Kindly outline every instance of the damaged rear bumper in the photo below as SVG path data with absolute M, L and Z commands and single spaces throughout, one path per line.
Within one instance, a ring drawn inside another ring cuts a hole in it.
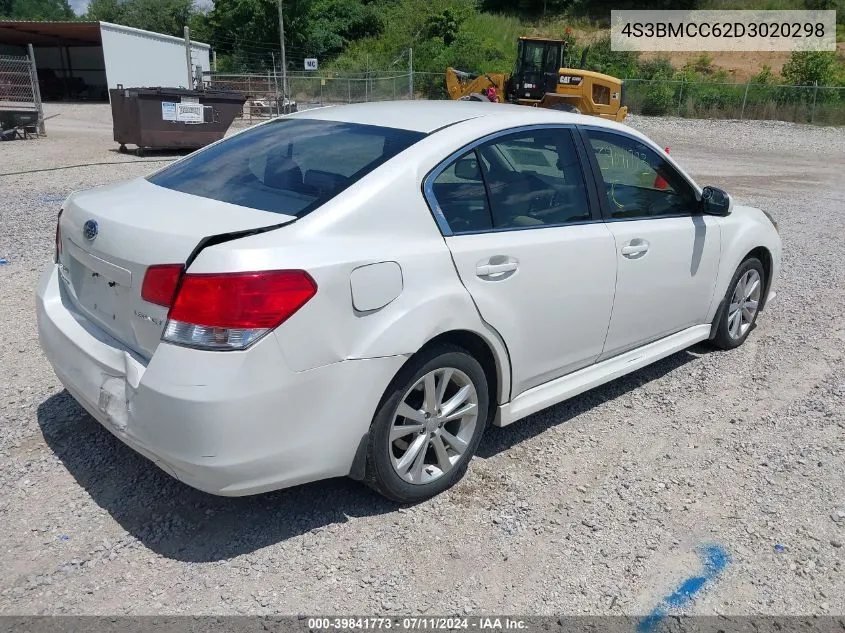
M 276 337 L 271 335 L 244 352 L 208 352 L 161 343 L 149 362 L 121 344 L 77 311 L 61 286 L 55 265 L 43 273 L 37 293 L 37 313 L 40 344 L 64 387 L 90 414 L 120 440 L 184 483 L 211 493 L 232 496 L 251 494 L 349 473 L 385 387 L 405 360 L 404 356 L 343 361 L 301 372 L 290 371 L 286 366 Z

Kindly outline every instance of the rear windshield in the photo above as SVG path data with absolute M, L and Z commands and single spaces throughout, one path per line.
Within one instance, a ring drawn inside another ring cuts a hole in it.
M 422 138 L 424 133 L 384 127 L 329 121 L 290 118 L 275 121 L 253 128 L 193 155 L 149 177 L 151 183 L 173 190 L 257 209 L 301 217 L 329 200 L 383 163 Z

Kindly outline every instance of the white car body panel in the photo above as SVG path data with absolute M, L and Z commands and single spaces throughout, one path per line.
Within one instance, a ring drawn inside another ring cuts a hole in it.
M 720 258 L 720 225 L 717 217 L 693 216 L 609 222 L 607 225 L 615 240 L 617 263 L 616 289 L 609 329 L 600 361 L 626 351 L 706 321 L 713 295 Z M 633 244 L 648 250 L 625 255 L 625 249 Z
M 48 265 L 36 292 L 40 342 L 63 385 L 92 415 L 118 437 L 185 483 L 216 494 L 243 495 L 356 472 L 372 418 L 388 384 L 411 356 L 435 338 L 456 333 L 477 338 L 493 358 L 498 409 L 493 422 L 503 426 L 707 338 L 736 267 L 753 249 L 767 249 L 771 297 L 781 262 L 780 237 L 762 211 L 737 205 L 729 216 L 592 223 L 444 237 L 422 193 L 425 177 L 450 154 L 487 135 L 521 126 L 544 124 L 590 125 L 619 130 L 662 152 L 658 145 L 622 124 L 550 110 L 468 102 L 401 102 L 322 108 L 290 116 L 388 126 L 432 133 L 301 219 L 176 192 L 139 180 L 72 195 L 61 220 L 64 257 L 74 254 L 88 269 L 132 290 L 110 322 L 61 284 L 59 265 Z M 203 247 L 189 264 L 188 273 L 222 273 L 293 268 L 308 271 L 318 286 L 316 295 L 279 327 L 245 351 L 206 352 L 159 341 L 168 309 L 141 300 L 139 285 L 149 264 L 183 263 L 206 236 L 277 226 L 285 226 Z M 517 270 L 497 281 L 479 279 L 476 269 L 497 254 L 517 259 Z M 650 241 L 649 253 L 635 260 L 623 257 L 619 249 L 636 236 Z M 100 222 L 101 234 L 89 245 L 79 236 L 89 215 Z M 693 266 L 699 219 L 708 232 L 697 265 Z M 701 189 L 667 156 L 697 190 Z
M 459 235 L 446 238 L 459 274 L 483 318 L 508 342 L 513 370 L 511 396 L 593 363 L 602 352 L 613 305 L 613 291 L 616 278 L 616 256 L 613 238 L 605 223 L 594 223 L 535 230 L 506 231 L 472 235 Z M 513 260 L 514 271 L 479 276 L 478 267 L 490 264 L 490 257 Z M 568 274 L 577 269 L 578 275 Z
M 63 273 L 73 280 L 68 286 L 76 307 L 110 334 L 146 358 L 151 357 L 158 345 L 167 312 L 165 308 L 142 301 L 139 290 L 147 267 L 154 264 L 184 263 L 202 237 L 282 224 L 295 219 L 289 216 L 246 208 L 165 189 L 139 178 L 73 194 L 64 202 L 62 217 L 62 255 Z M 83 226 L 87 220 L 96 220 L 100 232 L 93 241 L 83 237 Z M 107 279 L 116 284 L 111 286 L 103 279 Z
M 711 322 L 715 316 L 733 275 L 739 265 L 751 251 L 763 247 L 771 257 L 771 271 L 766 302 L 774 298 L 781 267 L 782 253 L 781 239 L 776 229 L 761 210 L 746 206 L 734 205 L 731 215 L 719 219 L 721 228 L 721 255 L 714 296 L 706 321 Z
M 386 386 L 406 359 L 398 356 L 333 363 L 310 371 L 295 373 L 286 366 L 275 337 L 265 337 L 247 352 L 207 352 L 161 343 L 149 365 L 75 309 L 60 289 L 56 267 L 46 270 L 40 281 L 36 306 L 41 344 L 58 377 L 74 398 L 98 421 L 121 440 L 179 480 L 204 491 L 230 496 L 256 493 L 349 473 L 362 437 L 366 435 L 370 419 L 349 412 L 374 410 Z M 332 385 L 332 397 L 324 397 L 325 386 Z M 326 450 L 314 451 L 315 446 L 324 444 Z
M 648 365 L 708 338 L 710 331 L 710 324 L 705 324 L 692 327 L 639 348 L 603 361 L 525 392 L 500 408 L 499 418 L 495 421 L 497 426 L 505 426 L 562 401 Z

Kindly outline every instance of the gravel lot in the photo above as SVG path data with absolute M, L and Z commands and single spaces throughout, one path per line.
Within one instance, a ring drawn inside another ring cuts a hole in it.
M 216 498 L 181 485 L 118 442 L 65 394 L 38 347 L 33 296 L 39 274 L 52 256 L 55 218 L 61 199 L 71 191 L 144 174 L 158 165 L 115 153 L 108 106 L 49 106 L 48 138 L 0 144 L 0 173 L 99 161 L 126 163 L 0 177 L 0 274 L 0 534 L 0 614 L 352 613 L 365 614 L 646 614 L 685 579 L 702 573 L 698 547 L 716 544 L 731 556 L 728 565 L 685 609 L 698 614 L 845 614 L 845 256 L 845 130 L 780 123 L 633 118 L 630 123 L 669 148 L 699 182 L 728 188 L 739 201 L 767 208 L 780 224 L 785 250 L 780 292 L 743 348 L 722 354 L 699 346 L 509 427 L 488 432 L 465 480 L 445 495 L 414 507 L 396 507 L 352 481 L 334 480 L 251 498 Z

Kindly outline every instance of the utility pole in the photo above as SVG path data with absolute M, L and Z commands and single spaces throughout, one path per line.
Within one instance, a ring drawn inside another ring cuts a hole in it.
M 414 82 L 413 59 L 413 49 L 411 46 L 409 49 L 409 99 L 414 100 Z
M 273 83 L 275 92 L 276 112 L 277 116 L 280 115 L 279 90 L 278 84 L 276 68 L 275 63 L 275 55 L 271 50 L 273 73 Z
M 189 90 L 193 88 L 193 74 L 191 50 L 190 30 L 187 24 L 184 28 L 184 34 L 187 69 L 187 76 L 188 80 L 187 87 Z
M 280 35 L 281 57 L 282 83 L 283 100 L 287 95 L 287 83 L 286 60 L 285 42 L 284 25 L 282 0 L 277 0 Z
M 39 134 L 46 135 L 46 130 L 44 122 L 43 104 L 41 98 L 40 87 L 37 76 L 37 69 L 33 46 L 31 43 L 27 45 L 29 62 L 30 78 L 33 94 L 33 99 L 38 111 L 38 117 L 37 130 Z

